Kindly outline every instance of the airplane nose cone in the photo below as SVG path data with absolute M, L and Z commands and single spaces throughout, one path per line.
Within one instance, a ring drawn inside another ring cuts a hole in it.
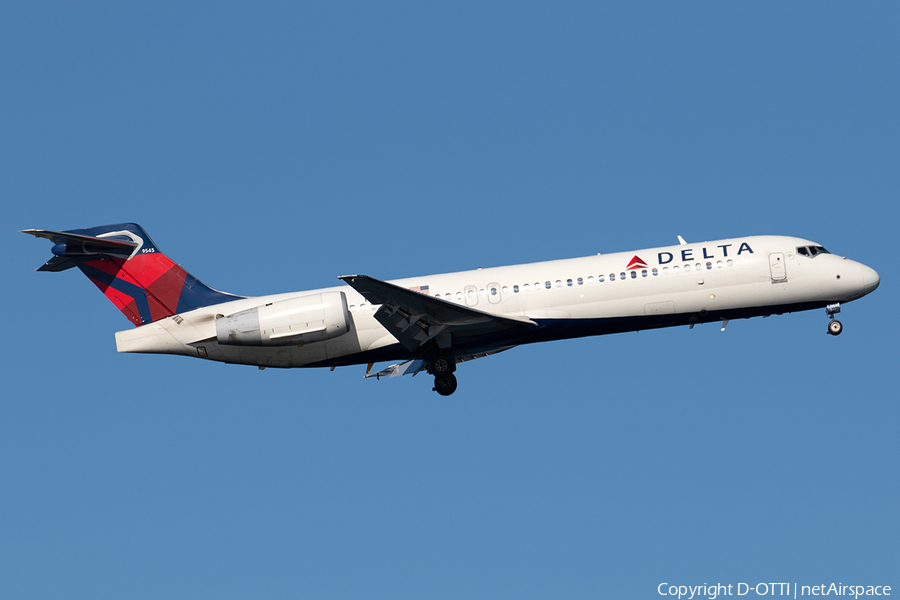
M 875 290 L 880 284 L 880 278 L 877 272 L 870 268 L 864 266 L 862 269 L 863 274 L 864 294 L 867 294 Z

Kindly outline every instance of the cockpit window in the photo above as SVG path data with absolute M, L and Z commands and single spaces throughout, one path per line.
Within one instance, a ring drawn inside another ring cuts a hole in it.
M 808 246 L 804 247 L 797 247 L 797 253 L 803 256 L 814 257 L 820 254 L 830 254 L 830 252 L 821 246 Z

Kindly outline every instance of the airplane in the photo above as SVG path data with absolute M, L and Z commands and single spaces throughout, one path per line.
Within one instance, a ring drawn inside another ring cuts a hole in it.
M 880 284 L 879 273 L 865 265 L 831 253 L 815 242 L 786 236 L 754 236 L 691 244 L 678 235 L 678 245 L 617 253 L 383 281 L 366 275 L 339 276 L 342 286 L 254 297 L 237 296 L 208 287 L 161 252 L 142 227 L 132 222 L 64 231 L 26 230 L 21 232 L 53 241 L 53 257 L 37 271 L 62 271 L 77 266 L 137 328 L 115 333 L 118 352 L 175 354 L 228 363 L 280 368 L 368 365 L 365 376 L 379 378 L 426 372 L 434 377 L 434 391 L 445 397 L 457 391 L 456 365 L 524 344 L 615 333 L 718 322 L 723 331 L 731 320 L 825 308 L 828 321 L 827 333 L 836 336 L 844 329 L 836 317 L 842 305 L 873 292 Z M 374 363 L 400 361 L 372 374 Z

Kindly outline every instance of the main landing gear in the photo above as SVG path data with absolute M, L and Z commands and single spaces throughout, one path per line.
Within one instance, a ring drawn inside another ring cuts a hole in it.
M 437 355 L 431 362 L 429 366 L 429 373 L 435 376 L 434 391 L 443 396 L 448 396 L 452 394 L 456 391 L 458 384 L 457 379 L 454 374 L 456 367 L 456 361 L 444 355 Z
M 458 384 L 457 379 L 453 373 L 443 376 L 435 376 L 434 390 L 443 396 L 448 396 L 452 394 L 456 391 Z
M 836 336 L 840 334 L 843 328 L 842 323 L 834 318 L 834 314 L 840 313 L 840 304 L 838 303 L 826 306 L 826 312 L 829 317 L 829 322 L 827 332 L 828 334 Z

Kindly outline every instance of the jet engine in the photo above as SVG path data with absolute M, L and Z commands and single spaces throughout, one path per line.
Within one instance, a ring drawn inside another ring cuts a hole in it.
M 218 344 L 248 346 L 276 346 L 299 345 L 332 339 L 350 331 L 350 317 L 345 293 L 338 291 L 331 291 L 274 302 L 218 318 L 215 323 Z

